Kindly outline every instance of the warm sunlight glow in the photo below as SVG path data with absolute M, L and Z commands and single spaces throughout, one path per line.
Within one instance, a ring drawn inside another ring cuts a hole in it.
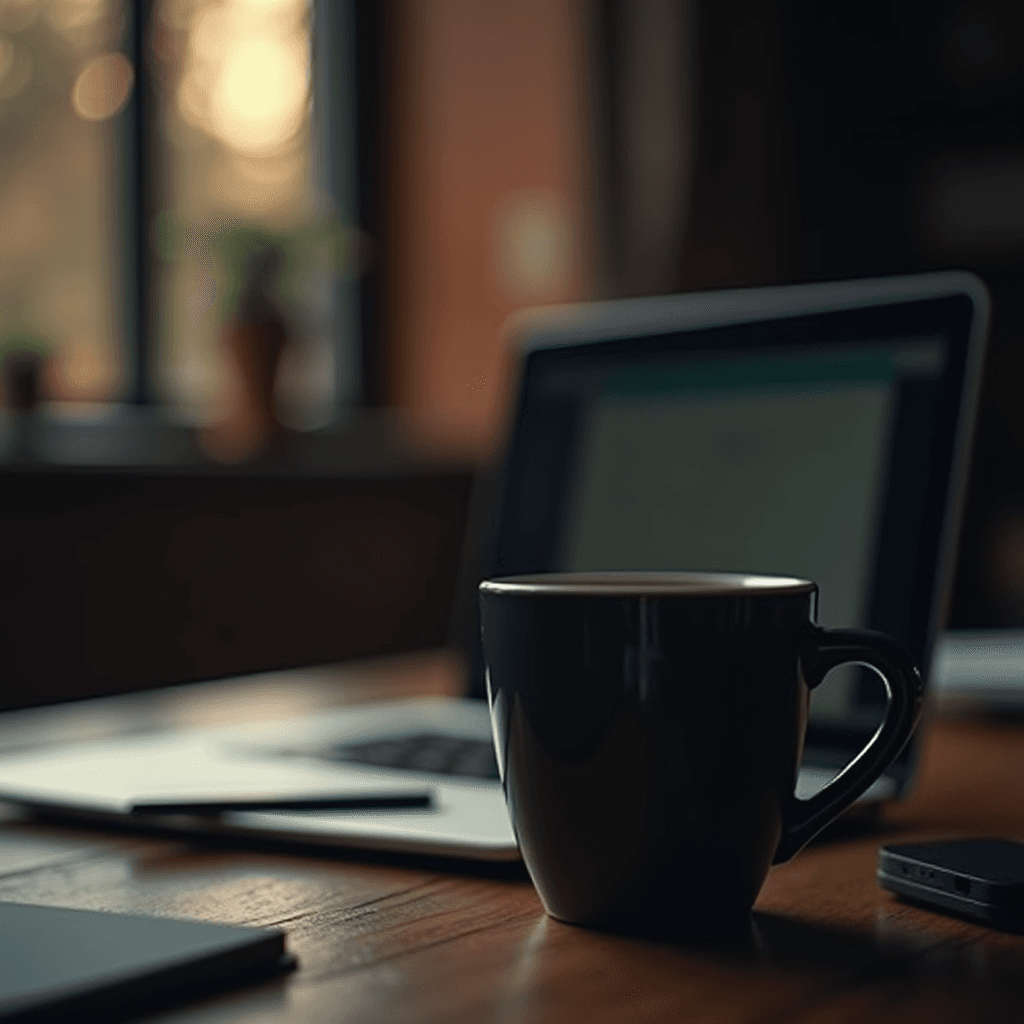
M 77 114 L 85 120 L 96 121 L 107 119 L 119 112 L 128 100 L 134 79 L 134 72 L 131 64 L 123 54 L 116 52 L 102 55 L 87 62 L 78 76 L 72 90 L 72 103 Z
M 300 131 L 309 108 L 309 33 L 303 17 L 305 5 L 294 0 L 231 0 L 196 11 L 190 27 L 185 73 L 179 85 L 178 104 L 182 118 L 242 155 L 263 156 L 279 150 Z
M 157 71 L 164 113 L 161 138 L 172 167 L 174 205 L 167 209 L 175 228 L 166 238 L 176 238 L 162 274 L 168 309 L 161 390 L 178 404 L 180 413 L 196 424 L 215 422 L 224 417 L 231 379 L 221 362 L 218 328 L 231 313 L 232 277 L 240 272 L 217 247 L 218 230 L 237 223 L 286 230 L 311 217 L 319 197 L 312 184 L 309 120 L 312 107 L 311 36 L 314 4 L 309 0 L 159 0 L 154 12 L 161 56 Z M 300 382 L 281 402 L 300 410 L 296 424 L 319 397 L 334 370 L 298 360 L 294 379 Z M 295 328 L 297 351 L 333 351 L 319 320 Z M 293 299 L 303 305 L 320 301 L 321 285 L 304 275 Z M 187 225 L 205 240 L 194 250 L 184 240 Z M 316 309 L 323 322 L 332 314 Z M 283 362 L 279 380 L 287 379 Z
M 226 54 L 223 69 L 213 92 L 211 110 L 213 125 L 218 135 L 231 147 L 243 152 L 257 153 L 278 148 L 294 136 L 301 126 L 306 112 L 308 84 L 306 62 L 308 55 L 304 45 L 278 39 L 271 35 L 255 34 L 237 41 Z
M 274 17 L 291 14 L 302 7 L 302 3 L 295 0 L 240 0 L 240 6 L 248 7 L 253 14 Z
M 177 93 L 177 100 L 178 112 L 183 121 L 197 128 L 206 129 L 208 120 L 207 115 L 208 99 L 207 95 L 201 87 L 195 75 L 187 75 L 182 80 Z
M 202 10 L 196 15 L 192 24 L 189 40 L 189 72 L 203 78 L 216 69 L 222 59 L 225 45 L 231 39 L 233 32 L 233 20 L 228 9 L 222 6 L 211 6 Z
M 80 336 L 69 339 L 65 347 L 59 368 L 61 390 L 64 396 L 81 400 L 95 400 L 109 396 L 115 383 L 116 368 L 109 359 L 109 354 L 96 339 Z

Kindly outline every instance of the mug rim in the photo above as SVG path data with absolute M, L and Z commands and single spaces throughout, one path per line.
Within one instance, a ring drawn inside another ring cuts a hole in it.
M 758 573 L 693 571 L 590 571 L 519 574 L 488 579 L 479 583 L 479 591 L 483 593 L 517 595 L 656 596 L 729 596 L 750 597 L 772 595 L 812 593 L 818 589 L 815 583 L 804 578 Z

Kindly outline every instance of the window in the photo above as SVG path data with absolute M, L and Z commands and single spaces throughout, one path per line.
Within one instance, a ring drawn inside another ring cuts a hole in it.
M 66 403 L 158 402 L 185 424 L 202 424 L 218 419 L 230 388 L 219 333 L 235 304 L 253 246 L 279 246 L 284 258 L 274 297 L 286 313 L 290 336 L 278 375 L 277 404 L 284 423 L 300 429 L 325 425 L 358 389 L 356 277 L 361 249 L 354 229 L 354 155 L 347 127 L 354 123 L 348 54 L 350 8 L 347 4 L 281 0 L 0 0 L 0 349 L 27 345 L 44 351 L 41 397 Z M 333 55 L 331 61 L 316 58 L 314 40 Z
M 114 400 L 125 388 L 124 330 L 118 303 L 124 179 L 122 148 L 126 107 L 133 84 L 133 68 L 123 51 L 128 15 L 126 5 L 105 0 L 5 0 L 0 11 L 0 346 L 26 344 L 45 347 L 51 353 L 44 366 L 42 386 L 47 397 L 77 401 Z
M 321 427 L 333 418 L 339 383 L 335 352 L 336 276 L 347 276 L 356 246 L 342 225 L 352 211 L 339 209 L 327 182 L 326 130 L 318 139 L 314 114 L 313 6 L 304 0 L 161 0 L 154 8 L 149 32 L 157 129 L 152 139 L 156 179 L 153 234 L 158 253 L 154 272 L 153 379 L 156 396 L 190 422 L 203 423 L 217 417 L 226 395 L 224 361 L 217 336 L 238 297 L 251 247 L 270 239 L 285 251 L 277 298 L 287 308 L 290 340 L 283 354 L 276 395 L 279 412 L 290 427 Z M 346 6 L 321 4 L 315 16 L 343 20 Z M 354 323 L 341 332 L 351 340 Z

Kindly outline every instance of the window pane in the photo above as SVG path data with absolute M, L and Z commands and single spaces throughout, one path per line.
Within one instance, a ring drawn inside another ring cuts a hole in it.
M 126 26 L 126 4 L 110 0 L 6 0 L 0 4 L 0 351 L 26 345 L 44 348 L 48 354 L 42 374 L 42 397 L 69 400 L 111 400 L 126 388 L 119 254 L 123 247 L 122 112 L 131 94 L 134 70 L 122 51 Z
M 150 35 L 159 114 L 156 161 L 159 176 L 153 239 L 161 258 L 157 264 L 154 371 L 157 394 L 189 422 L 208 423 L 224 417 L 233 399 L 231 364 L 221 340 L 224 324 L 234 316 L 254 247 L 270 243 L 283 251 L 283 267 L 271 295 L 288 324 L 289 340 L 277 375 L 276 407 L 288 426 L 308 429 L 331 421 L 336 405 L 336 283 L 347 243 L 336 210 L 316 185 L 312 122 L 312 5 L 304 0 L 164 0 L 156 5 Z

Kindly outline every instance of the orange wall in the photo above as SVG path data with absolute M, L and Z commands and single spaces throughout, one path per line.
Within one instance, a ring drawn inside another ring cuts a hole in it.
M 402 5 L 404 60 L 397 89 L 397 195 L 392 206 L 396 246 L 392 294 L 395 315 L 390 365 L 393 401 L 411 412 L 425 433 L 447 449 L 484 457 L 492 450 L 501 417 L 503 355 L 500 328 L 507 316 L 519 306 L 581 299 L 586 287 L 584 220 L 585 77 L 582 4 L 577 0 L 416 0 Z

